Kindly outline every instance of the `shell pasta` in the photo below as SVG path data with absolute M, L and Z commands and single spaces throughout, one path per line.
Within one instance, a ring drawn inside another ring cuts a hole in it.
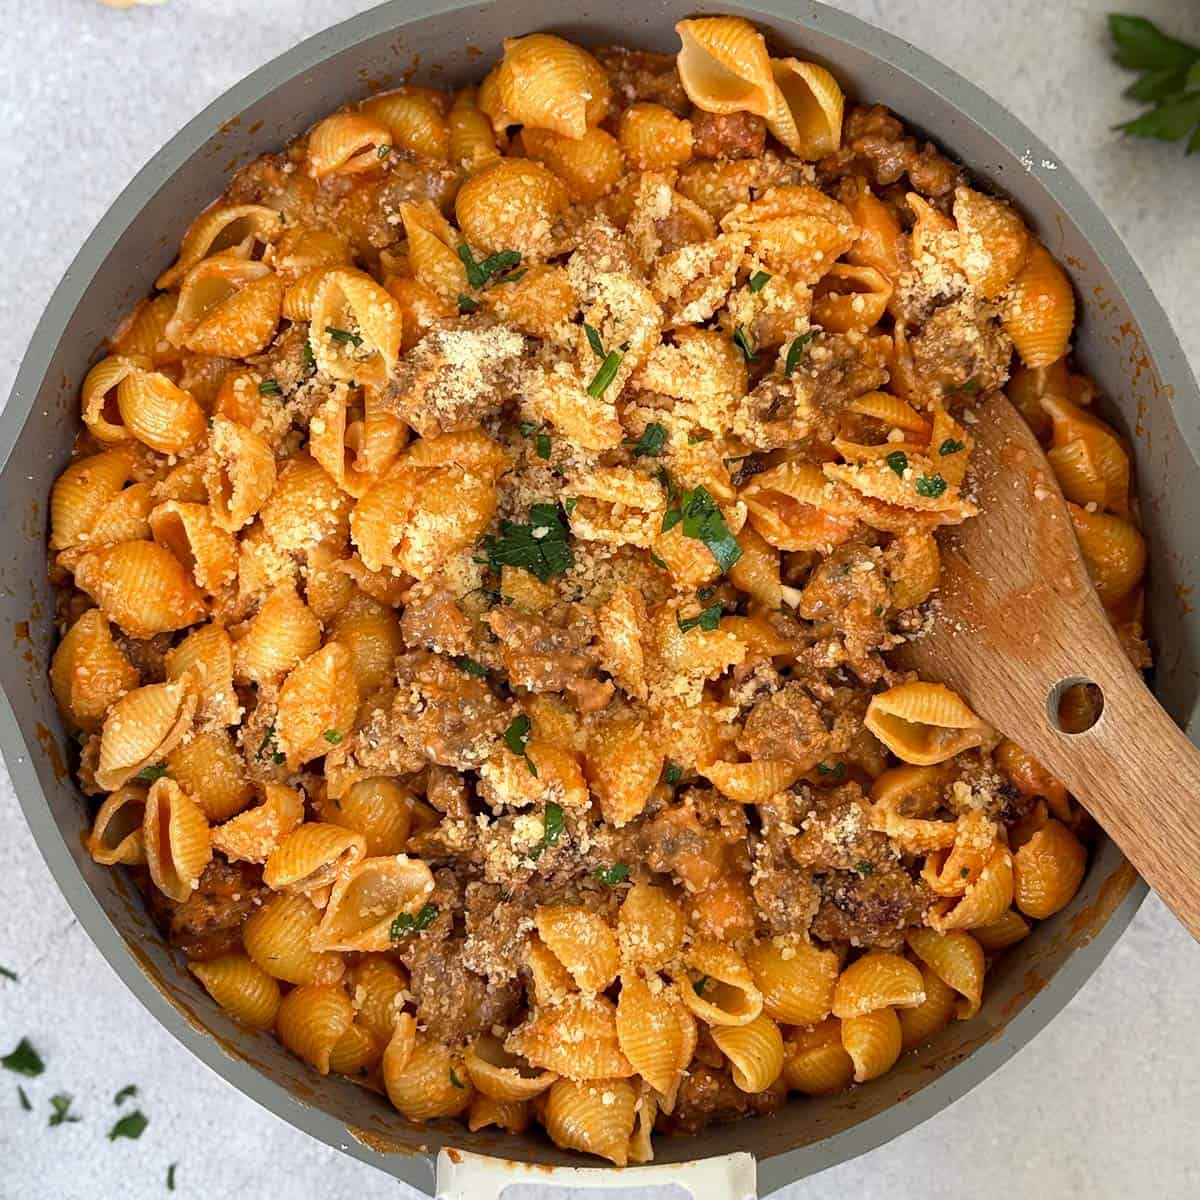
M 131 872 L 193 977 L 232 1020 L 278 1041 L 318 1072 L 355 1078 L 411 1123 L 456 1117 L 469 1130 L 543 1128 L 558 1145 L 623 1165 L 653 1158 L 652 1132 L 682 1133 L 867 1083 L 986 1003 L 994 958 L 1070 903 L 1086 873 L 1091 824 L 1074 796 L 945 685 L 901 670 L 890 651 L 925 632 L 940 578 L 940 533 L 977 515 L 972 456 L 979 400 L 1004 388 L 1046 447 L 1096 587 L 1134 663 L 1150 665 L 1141 623 L 1145 554 L 1127 449 L 1069 356 L 1076 304 L 1068 276 L 1023 217 L 884 110 L 849 101 L 830 72 L 802 57 L 778 57 L 744 18 L 707 16 L 680 21 L 678 55 L 576 45 L 545 32 L 510 38 L 486 75 L 456 92 L 407 84 L 333 112 L 284 149 L 242 167 L 220 199 L 193 220 L 151 296 L 125 315 L 81 385 L 77 447 L 50 494 L 49 567 L 61 597 L 51 690 L 78 747 L 76 778 L 94 804 L 84 844 L 95 862 Z M 1083 690 L 1063 702 L 1083 727 L 1093 699 Z

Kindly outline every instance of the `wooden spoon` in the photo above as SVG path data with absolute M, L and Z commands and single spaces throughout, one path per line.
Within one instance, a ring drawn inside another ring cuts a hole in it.
M 959 693 L 978 715 L 1030 753 L 1077 797 L 1192 934 L 1200 941 L 1200 754 L 1160 706 L 1126 656 L 1090 580 L 1059 485 L 1035 436 L 1007 399 L 997 392 L 978 406 L 973 482 L 981 513 L 941 538 L 942 574 L 930 632 L 901 647 L 900 660 L 927 679 L 941 681 Z M 1067 733 L 1057 724 L 1058 700 L 1068 684 L 1092 681 L 1102 692 L 1103 708 L 1095 725 L 1083 732 Z

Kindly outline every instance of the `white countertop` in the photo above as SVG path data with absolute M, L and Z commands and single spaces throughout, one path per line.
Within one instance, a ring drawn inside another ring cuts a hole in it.
M 167 1165 L 177 1161 L 177 1194 L 184 1197 L 407 1198 L 417 1194 L 373 1169 L 325 1148 L 262 1110 L 192 1058 L 127 993 L 72 918 L 32 842 L 5 773 L 0 776 L 0 879 L 6 880 L 7 914 L 0 932 L 0 964 L 20 974 L 17 985 L 0 979 L 0 1054 L 29 1034 L 47 1061 L 47 1073 L 33 1082 L 0 1071 L 0 1196 L 30 1200 L 141 1200 L 165 1195 Z M 950 1109 L 893 1143 L 777 1195 L 806 1200 L 1000 1200 L 1081 1195 L 1130 1200 L 1179 1200 L 1200 1195 L 1200 1025 L 1194 1015 L 1200 988 L 1200 950 L 1153 898 L 1090 982 L 1034 1043 Z M 6 396 L 21 355 L 50 292 L 94 223 L 137 168 L 191 116 L 250 70 L 335 20 L 372 6 L 369 0 L 171 0 L 167 7 L 117 12 L 87 0 L 0 0 L 4 44 L 0 72 L 0 396 Z M 1200 155 L 1185 160 L 1180 147 L 1123 141 L 1109 128 L 1130 111 L 1118 94 L 1130 79 L 1110 62 L 1103 13 L 1118 0 L 835 0 L 839 5 L 900 35 L 970 77 L 1039 133 L 1091 192 L 1125 240 L 1171 317 L 1193 363 L 1200 363 Z M 1180 0 L 1122 0 L 1189 40 L 1200 43 L 1200 6 Z M 139 1141 L 108 1142 L 115 1091 L 133 1082 L 150 1125 Z M 71 1092 L 81 1122 L 47 1128 L 50 1095 Z M 25 1083 L 35 1111 L 19 1109 L 17 1083 Z M 565 1200 L 558 1188 L 522 1194 Z

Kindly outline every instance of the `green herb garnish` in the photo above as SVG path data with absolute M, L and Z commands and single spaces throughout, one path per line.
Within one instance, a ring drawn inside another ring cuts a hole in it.
M 470 286 L 477 289 L 484 287 L 493 276 L 505 273 L 520 265 L 522 255 L 514 250 L 503 250 L 495 253 L 477 263 L 468 245 L 464 243 L 458 247 L 458 254 L 466 269 Z
M 335 729 L 325 730 L 323 736 L 326 741 L 334 745 L 339 744 L 343 739 L 343 734 L 339 731 Z
M 1115 127 L 1128 135 L 1165 141 L 1177 141 L 1187 137 L 1186 154 L 1200 150 L 1200 48 L 1169 36 L 1144 17 L 1109 13 L 1108 24 L 1115 47 L 1115 58 L 1121 66 L 1143 73 L 1126 91 L 1125 96 L 1153 106 L 1135 118 Z
M 790 343 L 785 360 L 785 376 L 790 377 L 804 356 L 810 344 L 815 337 L 815 333 L 809 332 L 798 336 Z
M 17 974 L 6 967 L 0 966 L 0 977 L 14 982 L 18 982 L 19 978 Z
M 757 360 L 757 355 L 754 351 L 743 325 L 737 325 L 733 333 L 732 340 L 748 364 Z
M 966 447 L 964 442 L 951 438 L 947 438 L 941 444 L 939 448 L 939 455 L 944 456 L 953 454 L 963 450 Z
M 652 551 L 649 551 L 649 557 L 654 565 L 663 570 L 669 570 L 667 563 L 658 555 Z
M 769 273 L 760 270 L 750 277 L 748 284 L 751 293 L 757 293 L 762 290 L 772 277 Z
M 646 456 L 651 457 L 656 457 L 660 456 L 665 445 L 667 432 L 664 426 L 656 422 L 652 422 L 646 425 L 638 440 L 626 439 L 625 444 L 631 446 L 634 457 Z
M 535 451 L 537 456 L 545 460 L 549 460 L 551 456 L 551 438 L 549 434 L 543 431 L 537 434 L 535 440 Z
M 72 1098 L 69 1094 L 59 1093 L 51 1097 L 50 1101 L 53 1111 L 48 1122 L 49 1127 L 54 1127 L 66 1123 L 77 1123 L 81 1117 L 70 1112 Z
M 261 395 L 276 395 L 281 394 L 282 389 L 279 383 L 274 379 L 266 379 L 258 385 L 258 390 Z
M 917 481 L 915 486 L 918 494 L 925 497 L 932 498 L 940 497 L 947 489 L 948 485 L 945 479 L 939 474 L 921 476 Z
M 588 394 L 594 398 L 601 397 L 615 378 L 620 366 L 623 356 L 622 351 L 610 351 L 606 356 L 587 387 Z
M 120 1138 L 127 1138 L 133 1140 L 139 1139 L 148 1124 L 148 1120 L 140 1110 L 136 1110 L 117 1121 L 107 1135 L 109 1141 L 114 1141 Z
M 0 1065 L 6 1069 L 28 1077 L 38 1077 L 44 1072 L 44 1063 L 27 1038 L 23 1037 L 12 1052 L 0 1059 Z
M 543 847 L 552 847 L 557 845 L 564 828 L 564 815 L 562 807 L 554 801 L 549 801 L 545 806 Z
M 273 720 L 268 726 L 256 751 L 255 757 L 261 760 L 264 756 L 268 747 L 275 737 L 275 721 Z
M 585 322 L 584 327 L 585 334 L 588 342 L 595 355 L 603 360 L 606 356 L 602 341 L 598 331 L 592 326 Z
M 175 1175 L 177 1164 L 173 1163 L 168 1168 L 166 1179 L 166 1186 L 168 1191 L 175 1191 Z
M 974 394 L 980 391 L 980 383 L 976 379 L 972 378 L 960 384 L 946 385 L 943 389 L 944 394 Z
M 514 718 L 505 730 L 503 736 L 506 745 L 511 752 L 524 759 L 530 774 L 536 778 L 539 774 L 536 765 L 529 756 L 527 752 L 527 745 L 531 730 L 531 720 L 527 714 L 521 713 Z
M 846 767 L 844 762 L 839 761 L 832 764 L 821 762 L 817 764 L 818 774 L 822 776 L 828 776 L 836 780 L 842 779 L 846 773 Z
M 681 767 L 675 764 L 668 764 L 663 775 L 663 780 L 667 785 L 672 787 L 677 786 L 681 779 L 683 771 Z
M 569 517 L 573 512 L 578 502 L 578 497 L 567 497 L 563 505 L 565 513 Z
M 563 573 L 573 565 L 574 559 L 568 540 L 569 532 L 561 517 L 557 505 L 539 502 L 531 506 L 527 525 L 502 520 L 499 536 L 488 535 L 484 540 L 490 567 L 498 572 L 504 565 L 527 570 L 544 583 L 554 576 Z
M 710 440 L 705 434 L 694 432 L 688 435 L 687 441 L 689 445 L 701 444 Z
M 326 334 L 333 340 L 342 344 L 352 344 L 355 348 L 360 347 L 363 343 L 363 339 L 360 335 L 350 331 L 326 325 L 325 330 Z
M 394 941 L 412 933 L 423 931 L 429 927 L 436 918 L 439 912 L 438 906 L 426 902 L 416 914 L 406 913 L 399 914 L 393 921 L 390 927 L 390 938 Z
M 675 499 L 675 506 L 668 509 L 663 518 L 661 531 L 666 532 L 681 522 L 684 535 L 704 542 L 723 571 L 727 572 L 742 557 L 742 550 L 729 530 L 724 517 L 706 488 L 699 486 L 682 493 Z
M 377 156 L 380 160 L 386 158 L 391 152 L 392 148 L 390 144 L 383 144 L 378 147 Z
M 864 861 L 859 861 L 853 868 L 858 875 L 863 878 L 867 878 L 874 874 L 875 868 L 870 862 Z
M 886 455 L 885 460 L 886 464 L 897 476 L 902 477 L 908 468 L 908 458 L 904 451 L 897 450 L 891 452 Z
M 462 1090 L 465 1086 L 459 1078 L 452 1066 L 449 1070 L 449 1078 L 453 1087 Z
M 22 1085 L 17 1085 L 17 1091 L 20 1105 L 23 1110 L 28 1111 L 32 1111 L 32 1105 L 24 1088 Z
M 702 976 L 693 982 L 693 991 L 698 996 L 702 995 L 709 977 L 705 976 Z
M 136 778 L 143 781 L 152 782 L 161 778 L 167 774 L 167 769 L 160 765 L 152 765 L 144 768 L 137 773 Z
M 307 376 L 315 373 L 317 367 L 315 356 L 310 339 L 306 339 L 303 349 L 303 363 Z
M 722 605 L 718 602 L 705 608 L 695 616 L 680 620 L 677 613 L 677 624 L 680 631 L 685 633 L 697 627 L 705 631 L 713 631 L 718 628 L 722 612 Z
M 623 863 L 618 863 L 608 867 L 599 867 L 594 872 L 595 877 L 605 885 L 611 887 L 627 880 L 630 874 L 630 867 Z
M 467 314 L 475 312 L 480 307 L 478 301 L 464 293 L 459 293 L 457 300 L 458 308 L 460 314 Z
M 137 1095 L 138 1091 L 137 1086 L 131 1084 L 124 1087 L 115 1094 L 113 1101 L 115 1106 L 120 1106 L 124 1101 Z
M 479 677 L 485 677 L 488 673 L 488 669 L 472 658 L 465 656 L 458 656 L 453 659 L 454 665 L 466 674 Z
M 539 428 L 535 422 L 523 421 L 518 423 L 518 430 L 523 437 L 529 437 Z

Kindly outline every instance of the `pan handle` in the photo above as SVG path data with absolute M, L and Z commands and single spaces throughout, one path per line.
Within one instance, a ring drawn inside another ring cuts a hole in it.
M 628 1167 L 624 1169 L 551 1167 L 479 1155 L 464 1150 L 442 1149 L 437 1156 L 435 1200 L 499 1200 L 505 1189 L 514 1184 L 551 1186 L 564 1189 L 610 1189 L 678 1185 L 697 1200 L 755 1200 L 757 1193 L 755 1160 L 751 1154 L 743 1152 L 691 1162 Z

